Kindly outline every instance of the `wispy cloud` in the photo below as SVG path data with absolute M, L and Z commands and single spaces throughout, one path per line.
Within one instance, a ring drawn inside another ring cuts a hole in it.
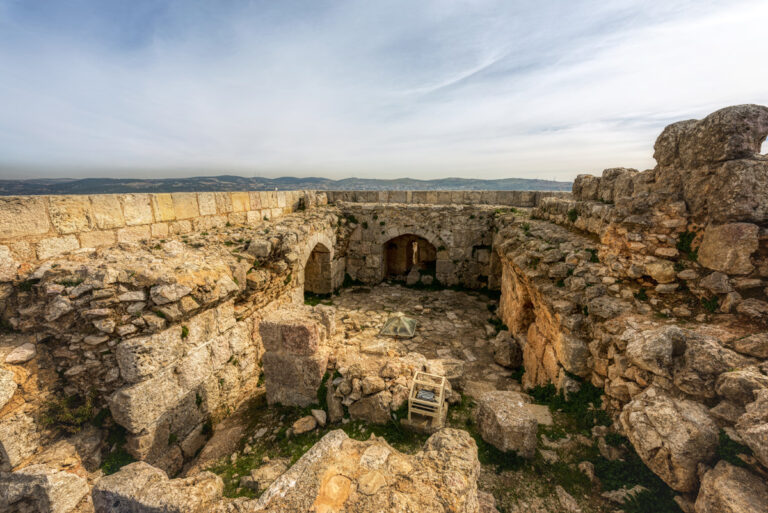
M 768 68 L 764 66 L 768 4 L 760 0 L 647 2 L 641 0 L 548 2 L 486 0 L 280 1 L 213 1 L 87 0 L 29 2 L 0 0 L 0 176 L 148 176 L 235 172 L 240 174 L 411 177 L 474 176 L 492 178 L 515 176 L 569 179 L 579 173 L 620 165 L 650 168 L 653 140 L 663 126 L 672 120 L 702 116 L 717 108 L 734 103 L 768 103 Z

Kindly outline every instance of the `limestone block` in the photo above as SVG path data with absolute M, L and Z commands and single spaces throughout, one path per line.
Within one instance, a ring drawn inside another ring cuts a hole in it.
M 373 395 L 367 396 L 352 403 L 348 408 L 350 415 L 353 419 L 358 419 L 377 424 L 386 424 L 391 420 L 390 413 L 390 408 L 392 401 L 392 394 L 388 391 L 381 391 Z
M 8 403 L 18 387 L 14 379 L 14 374 L 9 370 L 0 367 L 0 411 Z
M 0 282 L 11 281 L 16 278 L 16 274 L 20 264 L 14 257 L 9 247 L 0 244 Z
M 132 338 L 124 341 L 117 345 L 115 349 L 116 358 L 122 378 L 129 383 L 135 383 L 156 374 L 182 357 L 184 343 L 181 337 L 182 331 L 180 325 L 148 336 Z
M 751 261 L 751 256 L 758 248 L 758 240 L 759 228 L 756 224 L 744 223 L 731 223 L 717 226 L 710 226 L 706 229 L 700 246 L 698 250 L 698 260 L 700 264 L 708 268 L 728 274 L 736 274 L 741 275 L 749 273 L 755 268 Z
M 91 230 L 91 203 L 87 196 L 49 196 L 49 210 L 51 221 L 55 229 L 61 234 L 70 234 Z
M 197 198 L 200 214 L 202 216 L 215 215 L 217 214 L 215 193 L 211 192 L 201 192 L 197 194 Z
M 89 195 L 91 204 L 94 227 L 100 229 L 110 229 L 125 226 L 125 222 L 120 201 L 118 195 L 107 194 Z
M 52 258 L 65 253 L 79 249 L 80 245 L 76 235 L 67 235 L 62 237 L 55 237 L 43 239 L 38 243 L 36 248 L 37 258 L 41 260 Z
M 40 434 L 33 419 L 21 411 L 17 413 L 0 419 L 0 471 L 7 471 L 16 466 L 36 452 L 38 448 L 40 439 Z
M 532 458 L 535 454 L 537 440 L 536 436 L 538 424 L 536 419 L 525 406 L 528 401 L 523 395 L 516 392 L 504 391 L 494 391 L 481 394 L 478 400 L 478 405 L 475 414 L 479 431 L 483 439 L 498 449 L 505 452 L 512 451 L 523 457 Z
M 703 405 L 692 401 L 673 399 L 652 386 L 636 397 L 625 406 L 620 416 L 621 425 L 640 457 L 646 465 L 672 488 L 678 491 L 685 492 L 695 491 L 698 485 L 698 465 L 709 461 L 714 456 L 718 443 L 718 428 Z
M 180 220 L 169 224 L 169 232 L 173 234 L 184 234 L 192 232 L 192 222 L 189 220 Z
M 87 480 L 79 475 L 65 471 L 60 471 L 47 465 L 39 464 L 26 467 L 14 473 L 0 474 L 0 508 L 4 511 L 27 511 L 27 507 L 34 505 L 34 511 L 42 513 L 68 513 L 74 510 L 90 490 Z
M 757 459 L 764 465 L 768 466 L 768 389 L 763 389 L 756 391 L 756 399 L 746 406 L 746 413 L 740 417 L 736 426 L 737 431 L 746 444 L 752 449 Z
M 108 230 L 100 231 L 84 232 L 79 234 L 80 246 L 83 248 L 93 248 L 112 245 L 116 242 L 116 237 L 115 232 Z
M 211 354 L 211 348 L 207 345 L 203 345 L 192 351 L 177 364 L 175 371 L 177 375 L 179 386 L 184 390 L 191 390 L 201 383 L 204 379 L 212 373 L 214 369 L 214 364 Z M 223 362 L 219 362 L 219 367 L 227 362 L 226 358 Z M 227 360 L 229 357 L 229 352 L 227 352 Z
M 192 477 L 169 480 L 164 472 L 144 462 L 136 462 L 125 466 L 116 473 L 102 478 L 95 483 L 92 493 L 95 513 L 114 513 L 165 512 L 206 513 L 214 510 L 214 506 L 220 501 L 223 491 L 223 483 L 219 477 L 207 471 L 199 473 Z
M 125 225 L 130 226 L 153 223 L 153 217 L 151 203 L 149 194 L 124 194 L 120 196 L 122 202 L 123 212 L 125 219 Z
M 51 228 L 47 212 L 46 200 L 41 197 L 0 197 L 0 238 L 5 240 L 28 236 L 47 234 Z
M 250 200 L 248 192 L 231 192 L 231 199 L 233 212 L 245 212 L 250 210 Z
M 260 192 L 256 191 L 249 192 L 249 196 L 250 208 L 254 210 L 257 210 L 262 208 L 261 200 L 262 196 Z
M 317 392 L 326 371 L 328 357 L 325 352 L 320 352 L 310 356 L 300 357 L 284 353 L 266 352 L 263 356 L 262 361 L 265 378 L 267 400 L 269 404 L 279 404 L 304 407 L 313 404 L 317 401 Z
M 215 192 L 215 198 L 217 209 L 218 214 L 222 215 L 231 213 L 233 211 L 233 207 L 231 198 L 231 194 L 228 192 Z
M 259 331 L 265 351 L 286 352 L 297 355 L 311 355 L 318 351 L 321 340 L 321 336 L 318 324 L 314 319 L 299 314 L 291 315 L 286 315 L 285 311 L 280 311 L 263 319 L 259 326 Z
M 190 219 L 198 217 L 200 216 L 197 200 L 197 193 L 172 193 L 171 196 L 175 215 L 177 220 L 184 219 Z
M 169 227 L 168 223 L 155 223 L 150 225 L 152 238 L 166 238 L 169 234 Z
M 732 465 L 725 461 L 721 461 L 704 475 L 695 504 L 695 513 L 749 513 L 761 511 L 768 511 L 768 485 L 764 480 L 748 470 Z
M 152 194 L 151 197 L 152 206 L 154 213 L 154 218 L 155 222 L 172 221 L 176 219 L 173 201 L 171 194 L 167 193 L 160 193 L 156 194 Z
M 151 231 L 149 225 L 142 225 L 138 226 L 135 226 L 123 228 L 117 230 L 117 241 L 121 243 L 134 243 L 151 239 Z
M 124 387 L 116 391 L 108 400 L 109 407 L 115 421 L 133 433 L 137 433 L 153 424 L 159 417 L 172 408 L 181 400 L 184 392 L 174 378 L 172 373 L 167 372 L 142 382 Z

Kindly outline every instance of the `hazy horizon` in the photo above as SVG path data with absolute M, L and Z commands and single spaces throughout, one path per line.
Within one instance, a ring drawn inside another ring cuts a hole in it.
M 372 3 L 314 0 L 261 1 L 104 0 L 36 1 L 0 0 L 0 179 L 39 178 L 167 178 L 210 176 L 412 179 L 467 178 L 531 178 L 570 182 L 578 173 L 598 173 L 606 167 L 653 168 L 653 142 L 666 123 L 701 117 L 719 108 L 740 103 L 768 103 L 768 68 L 764 67 L 768 3 L 757 0 L 581 1 L 540 4 L 496 0 L 403 2 L 394 0 Z

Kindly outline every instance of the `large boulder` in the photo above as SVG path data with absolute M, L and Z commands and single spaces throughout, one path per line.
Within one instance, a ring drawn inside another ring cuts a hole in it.
M 41 513 L 68 513 L 74 510 L 81 502 L 90 490 L 86 479 L 73 473 L 58 470 L 47 465 L 38 464 L 29 466 L 12 473 L 0 473 L 0 511 L 33 511 Z
M 144 462 L 136 462 L 122 467 L 118 472 L 100 479 L 95 483 L 92 494 L 95 513 L 155 513 L 161 511 L 167 513 L 210 513 L 220 501 L 223 493 L 223 483 L 219 477 L 209 472 L 201 472 L 190 478 L 170 480 L 164 472 Z
M 350 511 L 361 513 L 376 513 L 384 511 L 412 511 L 440 513 L 477 513 L 479 506 L 477 479 L 480 468 L 475 443 L 466 431 L 446 428 L 431 436 L 421 451 L 410 457 L 391 448 L 383 439 L 372 438 L 364 442 L 351 439 L 341 430 L 331 431 L 306 453 L 286 472 L 267 488 L 258 500 L 248 503 L 250 510 L 272 513 L 315 511 L 321 512 Z
M 695 513 L 752 513 L 768 511 L 768 485 L 764 480 L 745 469 L 733 465 L 721 460 L 717 465 L 703 476 L 700 489 L 695 504 Z
M 622 427 L 640 457 L 648 467 L 672 488 L 681 492 L 692 492 L 697 488 L 698 482 L 697 468 L 700 463 L 705 463 L 713 458 L 718 444 L 718 428 L 703 405 L 690 401 L 674 399 L 651 386 L 623 407 L 620 417 Z
M 756 400 L 746 406 L 746 412 L 739 419 L 736 425 L 737 432 L 747 446 L 748 445 L 753 451 L 755 456 L 763 465 L 768 466 L 768 389 L 763 388 L 756 392 Z
M 535 455 L 537 440 L 536 436 L 538 424 L 536 418 L 524 405 L 530 401 L 522 394 L 510 391 L 493 391 L 482 394 L 479 398 L 475 414 L 478 430 L 483 439 L 498 449 L 505 452 L 513 451 L 522 457 L 531 458 Z
M 748 104 L 727 107 L 714 112 L 701 120 L 687 120 L 671 124 L 662 131 L 654 146 L 654 156 L 660 167 L 671 167 L 679 169 L 691 169 L 710 164 L 732 160 L 749 158 L 760 152 L 761 144 L 768 134 L 768 107 Z

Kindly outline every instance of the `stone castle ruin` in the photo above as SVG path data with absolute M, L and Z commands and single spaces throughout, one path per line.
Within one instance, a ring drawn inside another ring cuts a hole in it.
M 360 191 L 216 192 L 0 198 L 0 510 L 15 512 L 351 512 L 642 511 L 640 496 L 653 481 L 675 511 L 703 513 L 768 511 L 768 156 L 759 153 L 768 132 L 768 107 L 744 104 L 667 126 L 654 144 L 655 169 L 611 168 L 600 176 L 578 175 L 571 194 L 516 191 Z M 446 377 L 450 425 L 407 450 L 399 425 L 416 371 Z M 418 320 L 417 336 L 407 340 L 377 336 L 387 318 L 401 311 Z M 649 476 L 640 488 L 611 486 L 605 469 L 640 461 L 636 473 Z M 529 468 L 546 469 L 541 491 L 535 493 L 522 477 Z M 578 415 L 567 417 L 587 391 L 598 391 Z M 297 451 L 283 459 L 266 456 L 282 446 Z M 575 428 L 588 417 L 603 421 Z

